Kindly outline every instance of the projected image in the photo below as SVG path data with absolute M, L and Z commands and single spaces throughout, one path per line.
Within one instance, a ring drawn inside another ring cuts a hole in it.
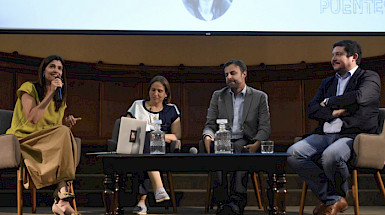
M 184 34 L 221 35 L 282 34 L 290 33 L 310 35 L 319 34 L 355 34 L 366 35 L 370 34 L 385 35 L 385 17 L 385 0 L 272 0 L 169 0 L 165 1 L 157 0 L 116 0 L 112 1 L 102 0 L 76 0 L 54 1 L 61 3 L 56 5 L 60 10 L 50 10 L 50 4 L 36 4 L 29 0 L 0 0 L 0 34 L 12 32 L 31 33 L 53 31 L 57 32 L 82 31 L 88 34 L 110 33 L 115 34 L 135 34 L 139 33 L 162 34 Z M 337 21 L 342 24 L 332 24 Z M 47 17 L 56 17 L 48 20 Z M 71 11 L 70 16 L 67 11 Z
M 191 14 L 198 19 L 206 21 L 211 21 L 216 19 L 222 16 L 229 8 L 231 6 L 232 0 L 183 0 L 183 2 L 186 8 L 189 12 Z

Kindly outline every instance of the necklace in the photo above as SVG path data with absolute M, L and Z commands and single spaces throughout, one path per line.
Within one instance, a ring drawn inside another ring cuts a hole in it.
M 156 112 L 160 112 L 163 108 L 163 104 L 162 107 L 158 108 L 159 107 L 153 106 L 151 105 L 149 101 L 147 104 L 149 111 Z

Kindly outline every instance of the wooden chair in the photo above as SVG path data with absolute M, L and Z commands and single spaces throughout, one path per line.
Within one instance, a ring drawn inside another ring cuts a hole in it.
M 360 134 L 355 138 L 353 147 L 354 151 L 354 155 L 351 163 L 352 171 L 351 178 L 352 176 L 352 193 L 354 208 L 355 215 L 359 215 L 359 205 L 358 186 L 358 182 L 357 178 L 358 174 L 358 171 L 372 172 L 376 181 L 378 187 L 385 201 L 385 190 L 383 181 L 381 177 L 381 171 L 384 167 L 385 159 L 385 129 L 384 125 L 385 113 L 385 108 L 380 108 L 379 110 L 380 112 L 378 122 L 379 123 L 378 134 Z M 307 190 L 307 186 L 305 182 L 303 182 L 302 189 L 300 204 L 299 214 L 303 215 L 303 211 L 304 207 Z
M 23 184 L 22 177 L 20 177 L 20 172 L 19 168 L 21 160 L 20 144 L 18 140 L 15 135 L 9 134 L 5 134 L 11 124 L 12 119 L 13 111 L 9 110 L 0 110 L 0 141 L 2 146 L 0 149 L 0 157 L 2 158 L 0 161 L 0 169 L 7 169 L 16 171 L 17 189 L 17 209 L 18 215 L 23 214 L 23 191 L 24 189 Z M 30 186 L 29 188 L 31 192 L 32 213 L 36 213 L 36 188 L 31 179 L 29 182 Z M 78 158 L 80 158 L 81 142 L 80 138 L 75 138 L 77 144 L 78 150 Z M 77 211 L 76 203 L 75 198 L 71 203 L 75 211 Z M 73 185 L 71 182 L 70 187 L 70 192 L 74 193 Z M 79 163 L 79 159 L 77 159 L 77 166 Z
M 17 169 L 17 205 L 18 215 L 24 214 L 23 213 L 23 192 L 24 188 L 22 179 L 20 169 Z M 32 213 L 36 213 L 36 205 L 37 200 L 36 193 L 36 188 L 32 180 L 30 178 L 29 183 L 29 188 L 31 193 Z M 77 212 L 77 208 L 75 198 L 74 198 L 70 203 L 74 210 Z M 70 193 L 75 193 L 73 187 L 73 183 L 70 183 L 69 190 Z
M 110 151 L 116 151 L 119 133 L 121 120 L 120 118 L 116 120 L 114 125 L 112 134 L 112 138 L 107 140 L 107 150 Z M 177 206 L 176 202 L 174 186 L 172 174 L 171 172 L 167 172 L 167 179 L 171 196 L 170 196 L 173 207 L 173 212 L 177 214 Z M 181 142 L 182 141 L 178 140 L 176 141 L 172 141 L 168 148 L 167 146 L 166 152 L 179 152 L 181 149 Z M 168 209 L 168 205 L 166 203 L 164 208 Z
M 253 188 L 258 202 L 258 206 L 260 210 L 262 207 L 266 213 L 267 211 L 267 204 L 268 206 L 267 200 L 267 196 L 265 188 L 263 185 L 264 179 L 263 173 L 261 172 L 257 173 L 253 172 L 254 173 L 250 173 L 251 180 L 253 185 Z M 212 173 L 210 172 L 207 177 L 206 189 L 205 208 L 205 213 L 209 213 L 209 209 L 213 209 L 214 205 L 212 199 L 212 186 L 213 188 L 212 179 Z M 198 147 L 199 153 L 205 153 L 205 150 L 203 141 L 201 140 L 199 143 Z M 259 182 L 260 188 L 258 185 L 258 180 Z M 257 175 L 258 173 L 258 178 L 257 179 Z

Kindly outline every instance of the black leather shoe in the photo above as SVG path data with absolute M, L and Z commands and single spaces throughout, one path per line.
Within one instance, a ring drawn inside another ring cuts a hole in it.
M 231 202 L 227 204 L 231 209 L 231 211 L 235 214 L 239 215 L 240 213 L 240 209 L 238 205 L 233 202 Z
M 242 193 L 238 193 L 234 194 L 230 196 L 231 202 L 232 202 L 236 205 L 238 206 L 239 210 L 239 214 L 243 214 L 244 209 L 247 203 L 247 195 Z
M 225 208 L 226 210 L 226 208 L 224 203 L 218 203 L 217 211 L 216 214 L 218 215 L 222 214 L 226 214 Z
M 215 214 L 220 215 L 240 215 L 240 209 L 234 202 L 230 202 L 226 204 L 221 204 L 218 206 L 217 213 Z

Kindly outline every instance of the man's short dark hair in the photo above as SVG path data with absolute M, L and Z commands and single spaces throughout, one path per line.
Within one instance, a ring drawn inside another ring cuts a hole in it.
M 240 67 L 241 72 L 247 71 L 247 67 L 245 63 L 241 60 L 240 60 L 233 59 L 228 61 L 224 64 L 223 69 L 224 69 L 232 64 L 234 64 Z
M 357 41 L 351 40 L 341 40 L 343 41 L 336 42 L 333 46 L 334 49 L 336 46 L 340 46 L 344 47 L 344 48 L 347 53 L 347 57 L 353 56 L 354 54 L 358 54 L 358 57 L 356 61 L 357 65 L 359 65 L 361 60 L 362 53 L 361 46 Z

